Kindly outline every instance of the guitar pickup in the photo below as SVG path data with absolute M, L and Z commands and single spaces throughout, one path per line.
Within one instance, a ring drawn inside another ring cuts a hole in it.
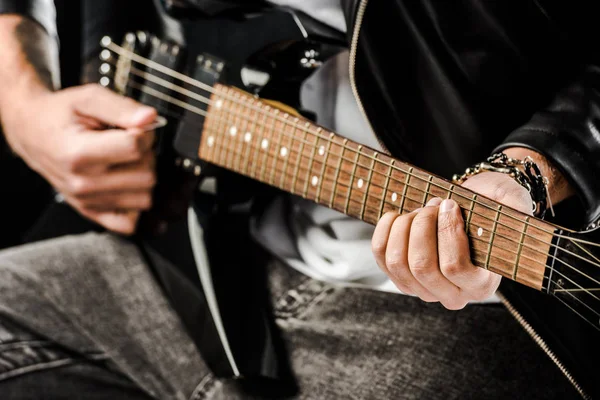
M 209 107 L 214 86 L 223 78 L 225 64 L 221 59 L 207 54 L 204 54 L 197 57 L 193 74 L 186 81 L 185 88 L 187 91 L 187 99 L 182 118 L 175 137 L 174 146 L 175 150 L 183 157 L 190 160 L 197 160 L 205 118 Z

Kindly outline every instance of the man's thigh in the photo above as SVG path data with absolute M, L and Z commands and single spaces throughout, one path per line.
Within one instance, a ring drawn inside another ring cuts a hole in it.
M 153 277 L 136 246 L 121 238 L 105 234 L 87 234 L 54 239 L 0 252 L 0 321 L 9 321 L 35 335 L 34 341 L 46 341 L 53 351 L 47 354 L 50 366 L 62 363 L 70 365 L 65 371 L 74 372 L 83 366 L 109 366 L 147 393 L 159 398 L 186 398 L 208 372 L 195 347 Z M 41 356 L 42 351 L 35 354 L 29 368 L 43 370 L 44 360 L 35 360 Z M 18 365 L 8 366 L 9 374 L 21 375 L 21 382 L 30 378 L 18 373 Z M 104 365 L 97 360 L 107 360 Z
M 271 270 L 275 311 L 298 387 L 296 398 L 321 400 L 347 398 L 358 399 L 550 399 L 575 399 L 580 397 L 563 375 L 506 310 L 502 305 L 470 305 L 458 312 L 448 311 L 438 304 L 428 304 L 412 297 L 361 289 L 338 288 L 307 278 L 278 263 L 273 263 Z M 209 398 L 249 398 L 239 384 L 215 380 L 204 387 Z

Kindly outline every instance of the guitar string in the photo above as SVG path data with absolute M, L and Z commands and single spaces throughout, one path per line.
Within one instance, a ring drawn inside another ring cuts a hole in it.
M 158 71 L 198 87 L 205 87 L 208 92 L 214 93 L 213 88 L 199 81 L 193 79 L 138 55 L 111 43 L 107 48 L 120 55 L 128 53 L 131 60 L 147 66 Z M 600 247 L 600 244 L 577 238 L 574 238 L 550 231 L 523 221 L 512 215 L 506 213 L 502 211 L 497 212 L 533 228 L 565 239 L 573 243 L 580 243 L 589 245 L 595 247 Z M 427 181 L 419 176 L 401 169 L 391 164 L 376 160 L 380 164 L 389 166 L 396 170 L 414 177 L 422 181 Z M 466 196 L 444 187 L 434 182 L 431 182 L 432 185 L 447 190 L 460 197 L 469 200 Z M 497 211 L 484 203 L 475 200 L 473 202 L 491 210 Z M 318 136 L 318 133 L 311 132 L 301 127 L 300 130 L 310 133 L 315 136 Z M 374 159 L 374 157 L 360 152 L 358 153 L 366 158 Z M 524 235 L 539 241 L 540 240 L 528 234 Z M 326 137 L 320 136 L 322 140 L 331 141 Z M 357 151 L 344 145 L 343 147 L 352 151 Z M 289 125 L 288 121 L 280 119 L 284 123 Z M 259 108 L 257 109 L 261 112 L 264 112 Z M 231 98 L 231 96 L 223 96 Z
M 138 89 L 139 89 L 157 97 L 162 94 L 162 100 L 169 102 L 169 96 L 144 85 L 141 86 L 136 84 Z M 598 264 L 564 248 L 558 247 L 561 250 L 595 266 L 600 268 L 600 264 Z M 600 285 L 600 283 L 582 272 L 576 269 L 559 258 L 558 261 L 573 269 L 584 276 Z M 539 250 L 524 243 L 522 247 L 529 249 L 542 255 L 547 255 L 547 254 Z M 429 195 L 434 195 L 432 192 L 423 190 L 415 186 L 406 185 Z M 510 242 L 517 243 L 513 239 L 496 232 L 495 235 L 504 238 Z M 516 232 L 521 232 L 514 228 L 497 221 L 497 225 L 503 226 Z M 495 221 L 482 214 L 472 211 L 472 213 L 478 215 L 491 222 Z M 293 138 L 294 141 L 303 142 L 310 145 L 314 145 L 315 143 L 304 141 L 301 139 Z M 547 243 L 531 235 L 525 235 L 547 245 Z M 354 162 L 354 160 L 350 160 L 340 155 L 340 158 L 349 162 Z M 381 189 L 386 190 L 386 188 L 372 183 L 372 185 Z M 405 196 L 409 200 L 420 204 L 420 202 L 409 197 Z M 374 170 L 374 172 L 385 177 L 387 176 Z M 310 167 L 305 170 L 310 173 L 312 170 Z M 264 124 L 254 123 L 254 125 L 260 125 L 264 127 Z M 236 118 L 243 118 L 246 116 L 241 116 L 237 115 Z M 372 197 L 377 200 L 383 200 L 382 198 Z M 554 244 L 550 243 L 551 248 L 557 246 Z M 385 199 L 385 204 L 391 204 Z M 236 114 L 230 112 L 228 113 L 235 116 Z M 289 137 L 284 131 L 282 134 Z M 396 180 L 394 182 L 401 183 L 400 181 Z M 365 166 L 361 166 L 364 168 L 369 168 Z M 332 166 L 327 164 L 330 168 Z M 182 103 L 182 105 L 187 103 Z
M 537 252 L 542 255 L 550 257 L 557 260 L 569 268 L 580 274 L 590 280 L 600 285 L 600 283 L 586 274 L 572 266 L 560 259 L 552 255 L 543 253 L 538 250 L 534 248 L 529 248 L 532 250 Z M 554 271 L 559 274 L 579 288 L 583 291 L 590 295 L 595 299 L 600 301 L 600 299 L 591 293 L 580 285 L 574 282 L 559 271 Z M 225 150 L 237 156 L 241 156 L 241 154 L 235 151 L 237 149 L 232 149 L 226 144 L 222 147 L 218 157 L 222 159 L 222 151 L 225 147 Z M 351 190 L 351 186 L 349 186 L 339 182 L 336 184 L 333 180 L 330 181 L 325 176 L 325 182 L 329 181 L 333 186 L 334 185 L 340 185 L 345 187 Z M 528 259 L 538 264 L 546 266 L 545 264 L 530 257 L 522 253 L 521 257 Z M 495 248 L 515 255 L 519 254 L 511 250 L 496 245 Z M 395 204 L 387 202 L 383 198 L 379 198 L 372 195 L 374 199 L 380 201 L 384 200 L 384 204 L 387 204 L 388 206 L 397 207 Z M 249 146 L 250 150 L 258 150 L 254 153 L 258 155 L 258 151 L 260 148 L 260 146 L 253 146 L 251 141 Z M 490 256 L 498 259 L 508 263 L 512 262 L 506 259 L 490 254 Z M 264 179 L 264 177 L 258 177 L 259 173 L 252 169 L 252 175 L 255 175 L 257 179 Z M 496 233 L 497 236 L 502 237 L 511 242 L 516 243 L 509 238 L 499 233 Z M 136 89 L 142 90 L 146 88 L 144 85 L 138 85 L 134 83 Z M 473 235 L 472 238 L 479 241 L 487 244 L 488 241 L 478 238 Z M 212 162 L 219 162 L 223 165 L 228 167 L 226 161 L 219 160 L 217 161 L 216 160 Z M 419 201 L 406 196 L 408 200 L 412 201 L 418 204 L 422 204 Z M 311 172 L 310 167 L 305 168 L 302 166 L 299 168 L 307 172 Z M 529 269 L 525 265 L 520 268 L 530 272 L 536 272 Z M 225 118 L 218 117 L 219 121 L 229 122 L 229 119 Z M 274 155 L 267 154 L 267 162 L 268 160 L 268 156 L 275 158 L 278 156 Z M 206 126 L 211 130 L 215 130 L 214 126 L 210 125 L 211 126 Z M 373 211 L 378 213 L 377 209 L 367 206 Z M 225 109 L 224 111 L 231 115 L 234 115 Z M 286 171 L 283 175 L 290 176 Z M 290 189 L 293 192 L 295 192 L 295 187 Z M 306 179 L 304 182 L 305 184 L 308 180 L 308 174 Z M 553 281 L 551 283 L 557 284 L 557 282 Z M 302 153 L 298 153 L 299 158 Z M 251 162 L 248 160 L 247 165 Z M 427 192 L 425 193 L 431 194 L 431 192 Z M 258 122 L 253 124 L 258 125 Z M 198 124 L 193 124 L 198 127 Z M 220 132 L 213 132 L 218 134 Z M 250 175 L 248 171 L 246 172 Z M 235 146 L 235 143 L 232 144 Z M 425 192 L 420 190 L 418 191 Z M 302 174 L 303 176 L 306 174 Z M 482 252 L 484 251 L 478 250 Z
M 127 53 L 131 60 L 183 81 L 202 88 L 211 93 L 215 93 L 212 87 L 201 82 L 188 77 L 157 63 L 129 51 L 111 43 L 107 48 L 121 56 Z M 432 181 L 432 185 L 452 193 L 464 199 L 472 201 L 488 209 L 499 213 L 533 228 L 567 240 L 573 243 L 580 243 L 589 245 L 595 247 L 600 247 L 600 244 L 581 239 L 569 237 L 531 224 L 521 220 L 517 217 L 495 209 L 477 200 L 471 200 L 466 196 L 454 191 Z M 404 170 L 398 167 L 380 160 L 374 160 L 380 164 L 388 166 L 396 170 L 416 178 L 422 181 L 427 181 L 424 178 Z M 318 137 L 326 141 L 331 141 L 331 139 L 301 127 L 299 129 Z M 245 107 L 257 109 L 258 112 L 265 113 L 261 109 L 242 103 Z M 240 103 L 232 96 L 223 93 L 222 97 L 229 97 L 234 102 Z M 366 158 L 374 159 L 374 157 L 363 153 L 357 152 L 361 155 Z M 541 242 L 541 240 L 527 233 L 525 236 Z M 289 121 L 279 118 L 280 121 L 289 126 L 291 126 Z M 169 83 L 173 89 L 178 88 L 185 91 L 186 89 L 181 88 L 173 84 Z M 345 149 L 356 152 L 357 150 L 341 145 Z M 507 226 L 508 228 L 516 231 L 516 229 Z M 210 100 L 205 104 L 211 104 Z M 195 107 L 197 111 L 203 111 Z M 584 261 L 589 262 L 589 260 L 583 259 Z M 201 115 L 206 115 L 202 112 Z
M 229 99 L 235 103 L 240 103 L 234 96 L 226 93 L 217 93 L 212 86 L 203 83 L 139 55 L 121 47 L 113 43 L 105 47 L 121 56 L 129 57 L 131 60 L 167 75 L 213 94 Z M 417 175 L 404 170 L 396 166 L 378 160 L 379 164 L 389 166 L 396 170 L 426 182 L 427 180 Z M 523 221 L 512 215 L 501 212 L 499 213 L 503 215 L 549 234 L 555 233 Z M 332 141 L 328 137 L 322 136 L 303 127 L 295 127 L 300 130 L 327 141 Z M 186 89 L 165 80 L 169 86 L 164 86 L 169 89 L 177 91 Z M 241 103 L 246 107 L 255 109 L 259 113 L 265 113 L 262 109 L 248 103 Z M 475 203 L 496 212 L 495 209 L 481 202 L 475 201 Z M 212 100 L 197 100 L 207 105 L 212 105 Z M 283 123 L 291 126 L 289 121 L 279 117 L 276 118 Z M 445 190 L 450 190 L 434 182 L 430 184 Z M 467 200 L 471 199 L 457 192 L 452 193 Z M 362 153 L 358 153 L 366 158 L 373 159 L 373 156 Z M 345 146 L 346 149 L 356 152 L 356 150 Z M 564 236 L 565 239 L 573 240 L 574 239 Z M 600 244 L 589 242 L 599 247 Z M 196 94 L 204 99 L 207 98 Z M 205 116 L 207 114 L 200 114 Z M 200 110 L 196 107 L 193 108 Z

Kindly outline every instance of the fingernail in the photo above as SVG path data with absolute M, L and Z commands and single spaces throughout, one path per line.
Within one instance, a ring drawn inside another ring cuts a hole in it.
M 434 198 L 430 200 L 429 201 L 426 205 L 427 206 L 437 206 L 441 204 L 442 203 L 442 199 L 440 198 Z
M 442 202 L 440 208 L 441 212 L 447 212 L 453 209 L 455 205 L 455 202 L 452 200 L 447 199 Z
M 155 111 L 152 107 L 143 106 L 133 113 L 130 120 L 132 125 L 138 125 L 146 123 L 150 123 L 154 117 Z

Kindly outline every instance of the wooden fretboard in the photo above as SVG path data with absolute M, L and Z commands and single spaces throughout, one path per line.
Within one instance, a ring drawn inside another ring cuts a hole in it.
M 392 211 L 404 214 L 424 206 L 432 197 L 453 198 L 462 208 L 471 247 L 472 260 L 474 264 L 536 289 L 543 290 L 544 275 L 554 227 L 546 222 L 525 215 L 408 164 L 334 134 L 305 119 L 274 107 L 240 90 L 217 84 L 205 122 L 199 153 L 201 159 L 311 200 L 374 225 L 384 213 Z

